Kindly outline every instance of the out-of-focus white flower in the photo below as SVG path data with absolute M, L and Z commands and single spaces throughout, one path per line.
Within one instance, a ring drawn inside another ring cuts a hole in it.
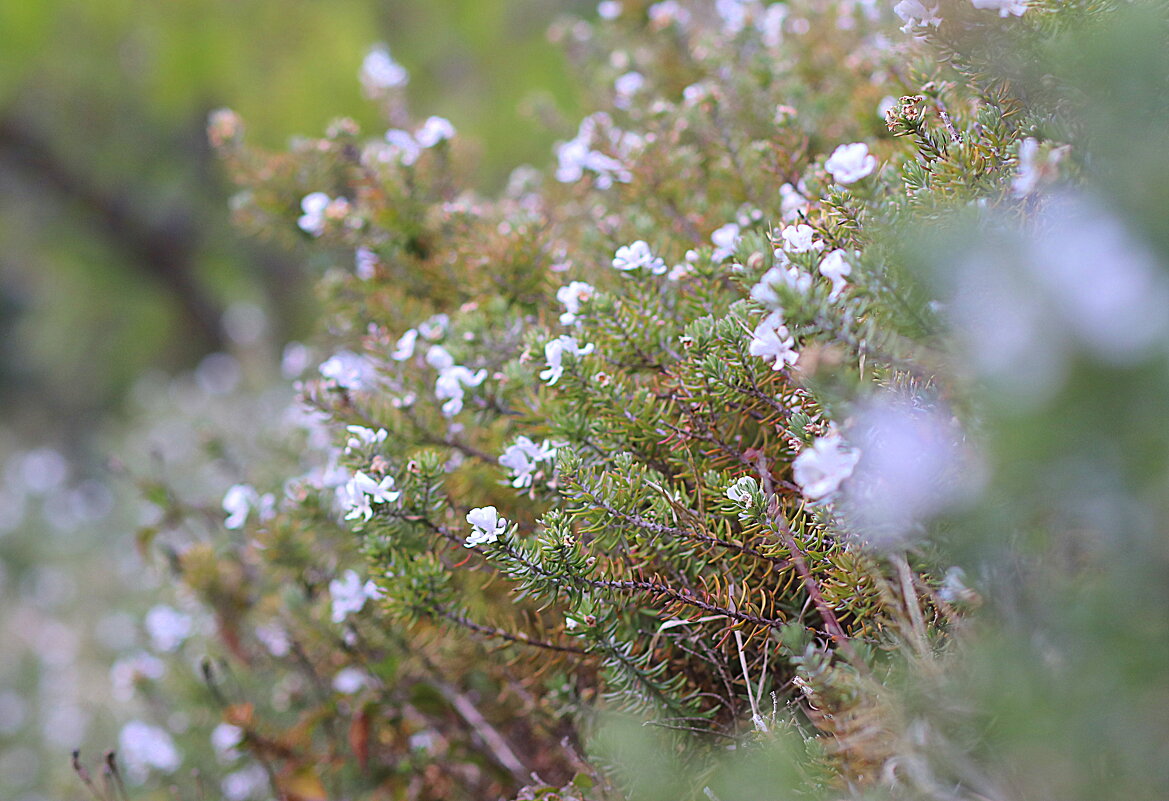
M 257 509 L 259 520 L 264 521 L 271 519 L 275 514 L 275 498 L 271 493 L 259 494 L 252 486 L 245 484 L 236 484 L 229 488 L 225 494 L 222 504 L 223 510 L 229 514 L 224 523 L 225 527 L 233 530 L 242 528 L 246 521 L 251 509 Z
M 376 367 L 370 359 L 347 350 L 342 350 L 337 353 L 320 365 L 319 370 L 322 376 L 333 381 L 340 387 L 352 390 L 364 390 L 373 388 L 377 382 L 378 376 Z
M 420 335 L 429 340 L 435 340 L 443 336 L 446 332 L 450 324 L 450 320 L 449 315 L 443 313 L 433 315 L 418 325 L 418 331 Z
M 380 598 L 382 594 L 373 581 L 369 579 L 363 583 L 355 571 L 347 570 L 340 579 L 334 579 L 329 582 L 329 589 L 332 605 L 332 622 L 337 623 L 343 622 L 348 615 L 361 611 L 367 600 Z
M 301 202 L 301 206 L 303 213 L 298 219 L 298 226 L 304 231 L 314 236 L 320 236 L 324 231 L 326 219 L 325 212 L 331 201 L 330 197 L 322 192 L 313 192 L 303 198 Z
M 269 786 L 268 775 L 260 764 L 253 764 L 228 774 L 222 779 L 220 786 L 224 801 L 245 801 L 262 799 L 267 797 Z
M 418 335 L 418 330 L 411 328 L 406 331 L 397 341 L 394 350 L 391 355 L 391 358 L 396 361 L 404 361 L 409 359 L 413 356 Z
M 454 366 L 455 362 L 454 358 L 443 346 L 435 344 L 428 349 L 425 359 L 428 365 L 441 372 Z
M 616 19 L 622 12 L 622 4 L 616 0 L 602 0 L 597 7 L 598 16 L 603 19 L 608 20 Z
M 556 384 L 563 373 L 563 356 L 567 353 L 575 357 L 580 357 L 592 353 L 595 347 L 591 342 L 581 348 L 574 337 L 562 335 L 549 342 L 545 346 L 545 357 L 548 367 L 540 373 L 540 378 L 550 386 Z
M 851 274 L 851 266 L 845 259 L 845 252 L 839 248 L 830 252 L 819 264 L 820 274 L 832 281 L 833 288 L 830 297 L 831 301 L 837 299 L 847 285 L 846 277 Z
M 715 262 L 721 262 L 733 255 L 741 239 L 740 226 L 735 223 L 727 223 L 714 231 L 711 236 L 711 240 L 715 247 L 712 257 Z
M 618 270 L 629 271 L 644 268 L 656 275 L 664 274 L 668 269 L 661 258 L 654 256 L 646 242 L 639 240 L 629 245 L 620 247 L 616 252 L 611 265 Z
M 190 636 L 192 629 L 192 622 L 191 617 L 169 606 L 163 605 L 155 605 L 145 616 L 144 625 L 154 647 L 159 651 L 170 652 L 175 650 Z
M 425 149 L 433 147 L 439 143 L 455 137 L 455 129 L 449 120 L 436 116 L 430 116 L 423 124 L 415 134 L 414 139 L 420 147 Z
M 587 117 L 582 121 L 575 138 L 566 142 L 557 143 L 556 150 L 558 162 L 556 177 L 559 182 L 574 183 L 582 178 L 586 169 L 594 173 L 596 185 L 599 189 L 607 189 L 616 181 L 627 183 L 632 180 L 632 175 L 620 161 L 593 148 L 592 144 L 594 137 L 600 129 L 609 129 L 610 144 L 616 145 L 621 138 L 611 127 L 611 119 L 605 113 L 596 113 Z
M 370 49 L 363 61 L 359 76 L 362 85 L 368 94 L 374 94 L 381 91 L 406 85 L 408 81 L 408 74 L 405 68 L 399 64 L 393 59 L 387 46 L 379 44 Z
M 815 239 L 815 230 L 809 225 L 801 223 L 796 225 L 788 226 L 781 230 L 781 234 L 784 244 L 784 249 L 793 253 L 801 253 L 816 250 L 821 250 L 824 246 L 822 241 Z
M 493 506 L 474 508 L 466 514 L 466 519 L 472 526 L 472 532 L 465 542 L 465 547 L 470 548 L 482 544 L 494 542 L 506 531 L 508 523 L 506 519 L 499 516 L 497 509 Z
M 632 71 L 623 74 L 615 79 L 614 86 L 615 98 L 614 103 L 619 108 L 630 108 L 633 96 L 645 85 L 646 79 L 640 72 Z
M 509 469 L 512 477 L 512 486 L 518 489 L 532 486 L 532 475 L 537 465 L 541 462 L 548 461 L 555 457 L 556 449 L 546 439 L 539 447 L 528 437 L 521 435 L 508 447 L 500 458 L 500 464 Z
M 283 627 L 275 623 L 256 625 L 254 632 L 256 637 L 264 647 L 273 657 L 280 658 L 287 655 L 291 649 L 291 642 L 287 633 Z
M 378 258 L 375 252 L 365 247 L 358 247 L 355 252 L 355 274 L 360 278 L 364 280 L 369 280 L 375 275 Z
M 860 456 L 860 451 L 847 447 L 838 433 L 816 439 L 811 446 L 802 450 L 793 463 L 794 478 L 805 496 L 811 500 L 820 500 L 836 492 L 842 483 L 851 476 Z
M 354 450 L 384 442 L 389 434 L 384 427 L 376 430 L 356 425 L 351 425 L 346 428 L 350 435 L 347 441 L 345 452 L 350 453 Z
M 1005 17 L 1011 15 L 1020 16 L 1024 14 L 1028 7 L 1026 0 L 970 0 L 975 8 L 981 9 L 998 10 L 1000 17 Z
M 893 8 L 894 13 L 906 24 L 900 29 L 905 33 L 911 33 L 914 27 L 930 25 L 936 27 L 943 21 L 938 15 L 938 5 L 928 6 L 919 0 L 901 0 Z
M 785 183 L 780 187 L 781 205 L 781 217 L 786 222 L 793 222 L 808 212 L 809 204 L 807 198 L 794 186 L 790 183 Z
M 138 782 L 144 781 L 151 769 L 155 769 L 168 773 L 177 770 L 181 763 L 181 757 L 170 734 L 167 731 L 135 719 L 124 726 L 119 735 L 119 756 L 124 762 L 131 777 Z
M 243 729 L 227 723 L 220 723 L 211 731 L 210 742 L 220 762 L 225 762 L 235 760 L 240 756 L 237 746 L 243 741 L 244 733 Z
M 421 154 L 422 148 L 410 132 L 400 129 L 389 129 L 385 135 L 385 139 L 390 149 L 389 156 L 407 167 L 414 164 Z
M 565 325 L 570 325 L 574 323 L 583 303 L 592 298 L 595 293 L 595 287 L 585 282 L 573 281 L 566 285 L 561 287 L 557 290 L 556 299 L 565 307 L 566 311 L 560 315 L 560 322 Z
M 799 355 L 794 349 L 794 338 L 783 323 L 782 315 L 776 310 L 761 321 L 753 332 L 753 337 L 749 347 L 750 354 L 773 362 L 773 370 L 779 370 L 789 364 L 795 364 Z
M 876 399 L 865 409 L 859 411 L 850 427 L 850 437 L 862 454 L 844 494 L 844 509 L 851 528 L 869 545 L 879 548 L 899 547 L 926 519 L 970 495 L 981 486 L 982 472 L 953 417 L 942 408 L 922 408 L 905 399 L 891 397 Z
M 334 690 L 343 694 L 353 694 L 358 692 L 369 684 L 369 676 L 361 669 L 354 667 L 347 667 L 338 672 L 334 677 L 332 684 Z
M 977 593 L 970 589 L 965 582 L 966 574 L 961 567 L 954 566 L 947 569 L 942 584 L 938 590 L 938 595 L 944 602 L 952 604 L 957 602 L 971 600 L 977 597 Z
M 650 6 L 647 12 L 650 22 L 656 27 L 661 28 L 673 23 L 684 27 L 691 21 L 691 13 L 676 0 L 663 0 Z
M 442 408 L 444 416 L 451 417 L 457 414 L 462 410 L 465 394 L 464 387 L 475 387 L 481 385 L 487 374 L 485 368 L 473 373 L 469 368 L 459 365 L 453 365 L 443 369 L 436 380 L 435 391 L 437 399 L 445 401 Z
M 132 699 L 136 684 L 140 681 L 156 681 L 164 676 L 166 669 L 165 663 L 151 654 L 142 652 L 117 660 L 110 669 L 110 681 L 112 688 L 112 694 L 116 701 L 126 702 Z
M 838 146 L 825 163 L 825 167 L 837 183 L 847 185 L 857 182 L 872 173 L 877 165 L 876 157 L 869 153 L 868 146 L 864 141 Z

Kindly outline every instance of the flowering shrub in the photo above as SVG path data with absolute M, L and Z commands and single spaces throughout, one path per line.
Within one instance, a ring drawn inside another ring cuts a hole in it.
M 558 148 L 552 177 L 521 167 L 498 198 L 485 198 L 462 183 L 468 157 L 451 123 L 434 119 L 368 139 L 343 119 L 324 136 L 273 156 L 247 147 L 240 119 L 219 111 L 212 126 L 224 160 L 244 189 L 234 209 L 240 225 L 278 237 L 310 239 L 336 261 L 321 278 L 329 359 L 300 377 L 296 409 L 307 438 L 296 468 L 226 490 L 223 523 L 241 536 L 183 543 L 173 557 L 177 574 L 215 613 L 222 657 L 205 671 L 235 748 L 253 755 L 277 796 L 292 797 L 732 798 L 795 792 L 827 797 L 1006 798 L 1017 773 L 965 759 L 962 738 L 894 689 L 908 675 L 939 688 L 953 672 L 979 593 L 964 584 L 959 531 L 980 531 L 999 516 L 984 505 L 1025 489 L 1002 481 L 1016 469 L 993 448 L 1013 419 L 996 405 L 1004 396 L 1039 405 L 1059 396 L 1080 352 L 1050 334 L 1070 330 L 1102 365 L 1129 369 L 1165 349 L 1165 281 L 1152 255 L 1114 218 L 1068 187 L 1083 164 L 1073 92 L 1048 89 L 1033 42 L 1048 36 L 1075 37 L 1116 17 L 1103 3 L 849 3 L 720 1 L 714 4 L 602 3 L 602 26 L 567 21 L 557 32 L 595 80 L 597 110 Z M 374 61 L 389 119 L 409 120 L 384 51 Z M 961 242 L 967 230 L 1004 243 L 996 255 Z M 279 678 L 224 688 L 237 670 Z M 661 738 L 627 734 L 626 720 L 648 724 Z M 1000 526 L 1005 532 L 1035 518 L 1036 506 Z M 1009 252 L 1031 266 L 1012 271 Z

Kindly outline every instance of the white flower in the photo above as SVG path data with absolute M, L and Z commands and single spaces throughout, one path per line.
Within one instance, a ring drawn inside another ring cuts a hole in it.
M 171 652 L 175 650 L 190 636 L 192 629 L 192 622 L 191 617 L 165 605 L 158 605 L 149 610 L 144 621 L 145 627 L 153 645 L 158 651 Z
M 444 347 L 436 344 L 431 346 L 428 350 L 425 359 L 429 365 L 440 372 L 454 366 L 454 359 Z
M 788 364 L 794 364 L 798 358 L 798 354 L 794 349 L 794 339 L 784 324 L 780 313 L 776 310 L 762 320 L 753 332 L 753 338 L 749 346 L 750 354 L 774 362 L 773 369 L 778 371 Z
M 976 9 L 985 9 L 998 10 L 1001 18 L 1010 15 L 1020 16 L 1025 13 L 1028 7 L 1026 0 L 970 0 Z
M 778 263 L 767 271 L 750 291 L 750 297 L 762 305 L 774 311 L 782 311 L 782 306 L 776 286 L 785 286 L 797 294 L 804 295 L 810 288 L 812 279 L 810 275 L 791 265 L 784 253 L 777 250 L 774 255 Z
M 220 723 L 211 731 L 210 741 L 218 759 L 223 762 L 233 760 L 239 757 L 239 753 L 236 747 L 243 741 L 244 731 L 239 727 L 226 723 Z
M 421 154 L 421 146 L 409 132 L 401 129 L 391 129 L 385 134 L 385 138 L 390 147 L 391 157 L 397 159 L 401 164 L 409 166 L 415 163 Z
M 453 138 L 455 134 L 455 129 L 448 119 L 431 115 L 423 124 L 415 135 L 415 140 L 419 146 L 425 149 L 433 147 L 440 142 Z
M 403 86 L 408 82 L 408 74 L 404 67 L 394 61 L 388 48 L 383 44 L 379 44 L 370 49 L 363 61 L 360 73 L 360 81 L 368 94 L 374 94 L 378 91 Z
M 612 261 L 612 267 L 624 271 L 629 271 L 644 267 L 657 276 L 668 271 L 663 259 L 654 256 L 646 242 L 639 240 L 629 245 L 620 247 L 617 251 Z
M 553 459 L 556 453 L 556 448 L 552 447 L 546 439 L 539 447 L 528 437 L 521 435 L 505 451 L 499 460 L 501 465 L 508 468 L 512 476 L 512 486 L 518 489 L 532 486 L 532 475 L 538 463 Z
M 582 121 L 575 139 L 557 144 L 556 151 L 558 162 L 556 177 L 561 182 L 572 183 L 581 179 L 586 169 L 596 174 L 596 186 L 600 189 L 608 189 L 614 180 L 626 183 L 632 180 L 632 175 L 619 160 L 591 148 L 591 143 L 598 128 L 602 126 L 611 126 L 611 121 L 607 114 L 597 113 L 587 117 Z M 620 138 L 612 129 L 609 137 L 611 143 Z
M 372 516 L 372 503 L 382 503 L 396 501 L 400 496 L 400 492 L 394 490 L 395 480 L 390 476 L 385 476 L 379 483 L 359 470 L 344 486 L 343 493 L 348 511 L 344 519 L 351 520 L 360 517 L 367 522 Z
M 342 350 L 320 365 L 319 371 L 322 376 L 333 381 L 340 387 L 353 390 L 360 390 L 371 389 L 377 381 L 377 369 L 370 359 L 347 350 Z
M 583 347 L 579 346 L 574 337 L 562 335 L 545 345 L 545 357 L 548 367 L 540 373 L 540 378 L 547 382 L 549 386 L 556 384 L 563 373 L 563 354 L 568 353 L 576 357 L 580 357 L 592 353 L 594 349 L 594 344 L 590 343 Z
M 242 528 L 250 511 L 252 497 L 257 493 L 251 486 L 244 484 L 236 484 L 229 488 L 225 494 L 222 503 L 222 507 L 228 514 L 223 525 L 228 529 L 234 530 Z
M 832 281 L 833 287 L 830 297 L 831 301 L 837 299 L 847 284 L 845 277 L 851 274 L 851 266 L 844 258 L 845 252 L 839 248 L 831 252 L 821 261 L 819 268 L 820 274 Z
M 860 452 L 847 447 L 838 433 L 819 438 L 809 447 L 802 450 L 793 463 L 794 478 L 806 497 L 812 500 L 819 500 L 835 492 L 852 473 L 860 457 Z
M 247 801 L 251 799 L 256 800 L 266 798 L 269 785 L 268 775 L 262 766 L 258 764 L 253 764 L 228 774 L 222 780 L 220 786 L 224 801 Z
M 370 682 L 367 674 L 359 668 L 347 667 L 338 672 L 334 677 L 332 684 L 334 690 L 340 693 L 349 695 L 357 692 L 364 688 Z
M 727 488 L 726 492 L 726 496 L 733 501 L 741 505 L 748 506 L 751 504 L 753 495 L 758 489 L 758 482 L 752 477 L 747 476 L 740 478 Z
M 486 369 L 481 369 L 473 373 L 469 368 L 459 365 L 453 365 L 443 369 L 436 381 L 435 388 L 436 397 L 440 400 L 445 400 L 442 410 L 444 416 L 451 417 L 457 414 L 462 410 L 464 397 L 464 387 L 475 387 L 480 385 L 486 377 Z
M 370 249 L 363 247 L 358 247 L 355 252 L 355 274 L 360 278 L 364 280 L 369 280 L 374 276 L 378 260 L 377 255 Z
M 144 780 L 151 768 L 168 773 L 175 771 L 181 765 L 181 758 L 169 733 L 160 728 L 136 720 L 128 723 L 123 727 L 119 735 L 119 755 L 124 761 L 131 776 L 139 781 Z
M 291 644 L 287 632 L 279 625 L 275 623 L 263 624 L 255 627 L 254 632 L 256 637 L 270 654 L 277 658 L 285 656 L 290 652 Z
M 803 214 L 807 213 L 809 206 L 808 200 L 796 187 L 789 183 L 785 183 L 780 187 L 781 205 L 781 214 L 783 221 L 792 222 L 798 219 Z
M 592 298 L 595 293 L 595 288 L 586 282 L 574 281 L 557 289 L 556 298 L 567 310 L 560 316 L 560 322 L 565 325 L 570 325 L 575 322 L 582 303 Z
M 166 670 L 165 663 L 153 655 L 144 652 L 140 652 L 134 655 L 117 660 L 111 667 L 109 674 L 113 697 L 118 701 L 127 702 L 131 700 L 137 683 L 144 680 L 154 681 L 163 677 Z
M 412 328 L 406 331 L 397 341 L 393 352 L 390 357 L 396 361 L 404 361 L 410 359 L 413 355 L 418 335 L 418 331 Z
M 740 241 L 740 227 L 734 223 L 727 223 L 714 231 L 711 236 L 711 240 L 715 247 L 712 258 L 715 262 L 721 262 L 733 255 Z
M 387 429 L 381 428 L 375 431 L 368 428 L 356 425 L 350 425 L 345 428 L 351 435 L 347 441 L 345 452 L 349 454 L 352 450 L 380 443 L 385 441 L 388 435 Z
M 332 623 L 342 623 L 348 615 L 358 612 L 363 608 L 367 599 L 375 599 L 380 598 L 382 594 L 373 581 L 369 580 L 363 583 L 355 571 L 347 570 L 340 579 L 330 580 L 329 589 L 332 605 Z
M 942 21 L 938 14 L 938 6 L 927 7 L 921 0 L 902 0 L 894 6 L 893 11 L 905 24 L 901 29 L 903 33 L 910 33 L 915 26 L 923 26 L 930 25 L 937 27 Z
M 673 23 L 683 26 L 687 25 L 691 19 L 690 12 L 675 0 L 664 0 L 649 7 L 647 14 L 654 27 L 661 28 Z
M 499 516 L 496 507 L 491 506 L 472 509 L 466 516 L 467 521 L 472 525 L 473 529 L 471 534 L 465 542 L 465 547 L 469 548 L 486 543 L 495 542 L 506 530 L 508 523 L 506 519 Z
M 877 167 L 877 159 L 869 153 L 867 144 L 863 142 L 838 146 L 825 163 L 825 167 L 832 175 L 834 180 L 839 184 L 846 185 L 854 183 L 869 175 Z
M 800 253 L 823 249 L 823 242 L 814 238 L 815 230 L 809 225 L 801 223 L 784 228 L 781 233 L 784 243 L 784 249 L 794 253 Z
M 633 96 L 645 85 L 646 79 L 640 72 L 632 71 L 619 76 L 614 82 L 615 104 L 618 108 L 630 108 Z
M 597 7 L 598 16 L 603 19 L 608 20 L 616 19 L 622 12 L 622 4 L 616 0 L 602 0 Z
M 313 192 L 303 198 L 301 202 L 301 208 L 304 213 L 298 219 L 298 226 L 307 233 L 318 237 L 324 232 L 325 224 L 325 212 L 331 201 L 330 197 L 322 192 Z

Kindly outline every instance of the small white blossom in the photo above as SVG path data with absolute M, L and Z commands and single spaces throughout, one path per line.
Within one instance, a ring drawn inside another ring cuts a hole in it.
M 781 217 L 786 222 L 792 222 L 807 214 L 809 203 L 806 197 L 800 192 L 798 188 L 789 183 L 785 183 L 780 187 L 781 205 Z
M 170 773 L 178 769 L 181 763 L 181 758 L 172 738 L 167 731 L 135 719 L 123 727 L 119 735 L 119 749 L 118 754 L 124 762 L 131 777 L 140 782 L 144 780 L 152 768 Z
M 751 504 L 754 493 L 758 491 L 758 482 L 752 477 L 746 476 L 738 479 L 726 489 L 726 496 L 733 501 L 741 505 L 748 506 Z
M 434 340 L 438 339 L 444 335 L 450 323 L 449 315 L 440 313 L 432 316 L 422 323 L 418 325 L 418 331 L 420 335 L 429 340 Z
M 733 255 L 741 239 L 740 228 L 736 223 L 727 223 L 714 231 L 711 236 L 711 240 L 715 247 L 712 258 L 715 262 L 721 262 Z
M 448 119 L 431 115 L 423 124 L 415 135 L 414 139 L 420 147 L 425 149 L 433 147 L 440 142 L 448 140 L 455 136 L 455 129 Z
M 869 153 L 867 144 L 863 142 L 838 146 L 825 163 L 825 167 L 837 183 L 844 185 L 855 183 L 872 173 L 877 165 L 876 157 Z
M 603 19 L 608 20 L 616 19 L 622 12 L 622 4 L 616 0 L 602 0 L 597 7 L 598 16 Z
M 595 293 L 595 288 L 586 282 L 574 281 L 557 289 L 556 298 L 567 310 L 559 316 L 560 322 L 565 325 L 570 325 L 574 323 L 583 303 L 592 298 Z
M 596 185 L 599 189 L 607 189 L 616 181 L 627 183 L 632 180 L 632 175 L 620 161 L 592 148 L 592 141 L 599 128 L 612 126 L 610 118 L 602 112 L 588 116 L 582 121 L 576 137 L 570 141 L 558 143 L 556 150 L 558 165 L 556 176 L 557 180 L 564 183 L 574 183 L 582 178 L 586 169 L 594 173 Z M 610 129 L 609 138 L 611 144 L 620 144 L 621 137 Z
M 595 347 L 591 342 L 581 348 L 574 337 L 562 335 L 545 345 L 545 357 L 548 367 L 540 373 L 540 378 L 550 386 L 556 384 L 563 373 L 562 356 L 566 353 L 579 357 L 592 353 Z
M 664 274 L 668 269 L 662 259 L 654 256 L 646 242 L 639 240 L 629 245 L 620 247 L 617 251 L 612 261 L 612 266 L 618 270 L 629 271 L 644 268 L 656 275 Z
M 673 23 L 683 27 L 691 21 L 691 13 L 676 0 L 664 0 L 650 6 L 647 12 L 649 19 L 654 26 L 660 28 Z
M 354 450 L 384 442 L 389 434 L 383 427 L 375 431 L 368 428 L 356 425 L 350 425 L 345 428 L 352 435 L 348 438 L 345 450 L 347 454 Z
M 796 363 L 799 354 L 794 350 L 794 339 L 784 324 L 780 313 L 776 310 L 762 320 L 753 332 L 753 337 L 749 347 L 750 354 L 773 362 L 773 370 L 780 370 L 786 365 Z
M 120 659 L 112 665 L 109 674 L 113 697 L 118 701 L 127 702 L 133 698 L 135 687 L 139 681 L 156 681 L 164 676 L 166 669 L 165 663 L 151 654 L 141 652 L 128 657 Z
M 230 761 L 239 757 L 238 745 L 243 741 L 244 731 L 239 727 L 226 723 L 220 723 L 211 731 L 210 741 L 218 759 L 222 762 Z
M 452 417 L 462 411 L 465 394 L 464 387 L 475 387 L 480 385 L 486 377 L 486 369 L 481 369 L 473 373 L 469 368 L 459 365 L 453 365 L 442 369 L 436 381 L 435 392 L 437 399 L 446 401 L 441 409 L 445 417 Z
M 1028 7 L 1027 0 L 970 0 L 975 8 L 995 10 L 999 11 L 1000 17 L 1006 17 L 1010 15 L 1020 16 L 1024 14 Z
M 363 61 L 360 73 L 360 80 L 367 93 L 372 95 L 380 91 L 403 86 L 408 82 L 408 74 L 405 68 L 396 62 L 392 57 L 388 48 L 383 44 L 379 44 L 370 49 Z
M 499 460 L 501 465 L 508 468 L 512 477 L 512 486 L 519 489 L 531 486 L 532 482 L 532 474 L 539 463 L 551 460 L 556 455 L 556 448 L 551 446 L 546 439 L 539 447 L 528 437 L 521 435 L 505 451 Z
M 834 493 L 846 479 L 850 477 L 860 457 L 860 451 L 848 448 L 837 433 L 818 438 L 811 446 L 804 449 L 796 458 L 793 464 L 794 478 L 806 497 L 813 501 L 822 499 Z
M 466 516 L 467 521 L 472 525 L 473 529 L 471 534 L 465 542 L 465 547 L 470 548 L 482 544 L 494 542 L 506 531 L 508 523 L 506 519 L 499 516 L 496 507 L 491 506 L 472 509 Z
M 358 247 L 355 252 L 355 274 L 360 278 L 364 280 L 369 280 L 375 275 L 376 267 L 378 263 L 378 256 L 371 250 L 364 247 Z
M 404 361 L 409 359 L 413 356 L 418 335 L 418 331 L 412 328 L 408 330 L 397 340 L 394 350 L 391 355 L 391 358 L 396 361 Z
M 788 226 L 781 231 L 781 235 L 784 241 L 784 249 L 793 253 L 800 253 L 823 249 L 823 242 L 814 238 L 816 231 L 809 225 L 801 223 L 796 225 Z
M 938 14 L 938 5 L 928 6 L 920 0 L 902 0 L 893 7 L 894 13 L 906 24 L 900 29 L 905 33 L 911 33 L 914 27 L 930 25 L 937 27 L 942 21 Z
M 269 653 L 277 659 L 287 655 L 291 649 L 291 643 L 287 632 L 277 623 L 257 625 L 254 630 L 255 636 Z
M 171 652 L 177 649 L 190 635 L 192 631 L 192 619 L 187 615 L 165 605 L 158 605 L 151 608 L 145 617 L 144 624 L 147 632 L 155 649 L 165 652 Z
M 221 780 L 220 787 L 224 801 L 258 801 L 267 797 L 269 785 L 268 775 L 262 766 L 258 764 L 253 764 L 228 774 Z
M 633 96 L 644 87 L 646 80 L 642 73 L 631 71 L 620 76 L 614 81 L 615 105 L 619 108 L 629 108 L 632 103 Z
M 332 579 L 329 584 L 329 590 L 332 606 L 331 618 L 333 623 L 342 623 L 348 615 L 361 611 L 367 600 L 380 598 L 382 594 L 373 581 L 369 580 L 363 583 L 355 571 L 347 570 L 340 579 Z
M 435 344 L 428 349 L 425 359 L 428 365 L 441 372 L 454 366 L 455 362 L 453 357 L 443 346 Z
M 239 529 L 243 527 L 251 510 L 255 508 L 261 521 L 270 520 L 275 514 L 275 498 L 270 492 L 261 496 L 254 488 L 246 484 L 236 484 L 229 488 L 225 494 L 222 504 L 223 508 L 228 514 L 224 522 L 225 527 L 232 530 Z
M 421 154 L 422 148 L 410 132 L 400 129 L 390 129 L 384 136 L 389 146 L 391 159 L 395 159 L 405 166 L 413 165 Z
M 358 692 L 369 684 L 370 678 L 363 670 L 353 667 L 347 667 L 338 672 L 334 677 L 332 684 L 334 690 L 343 694 L 350 695 Z
M 352 390 L 364 390 L 373 388 L 377 381 L 378 376 L 376 367 L 370 359 L 347 350 L 341 350 L 319 366 L 319 372 L 325 378 L 333 381 L 340 387 Z
M 313 192 L 303 198 L 301 202 L 301 206 L 303 213 L 298 219 L 298 226 L 305 232 L 318 237 L 325 231 L 325 212 L 331 201 L 328 195 L 322 192 Z
M 837 299 L 847 285 L 846 276 L 851 275 L 851 266 L 844 258 L 845 252 L 839 248 L 829 253 L 819 264 L 820 274 L 832 281 L 833 288 L 830 297 L 831 301 Z
M 396 501 L 400 496 L 400 492 L 394 490 L 395 480 L 390 476 L 385 476 L 379 483 L 359 470 L 339 491 L 345 498 L 347 510 L 345 520 L 361 518 L 365 521 L 370 520 L 373 513 L 372 504 Z

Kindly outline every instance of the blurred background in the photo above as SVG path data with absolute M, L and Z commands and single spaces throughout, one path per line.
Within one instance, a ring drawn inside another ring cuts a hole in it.
M 371 135 L 388 126 L 364 96 L 358 76 L 365 53 L 382 42 L 411 74 L 407 94 L 416 116 L 443 115 L 480 148 L 482 188 L 497 187 L 518 164 L 547 165 L 556 136 L 550 118 L 575 128 L 577 101 L 563 55 L 546 33 L 561 14 L 595 15 L 595 4 L 570 0 L 247 0 L 0 2 L 0 643 L 0 797 L 20 801 L 83 797 L 68 765 L 69 751 L 82 746 L 91 757 L 116 745 L 117 732 L 133 713 L 133 681 L 163 668 L 142 649 L 168 630 L 163 612 L 146 628 L 160 574 L 145 569 L 133 533 L 145 522 L 136 487 L 118 469 L 119 461 L 200 437 L 175 419 L 221 416 L 243 426 L 244 407 L 229 399 L 279 381 L 279 355 L 287 342 L 309 335 L 316 325 L 311 266 L 297 249 L 242 237 L 230 226 L 228 186 L 206 142 L 208 112 L 228 106 L 244 117 L 250 142 L 282 150 L 293 135 L 318 136 L 335 117 L 353 117 Z

